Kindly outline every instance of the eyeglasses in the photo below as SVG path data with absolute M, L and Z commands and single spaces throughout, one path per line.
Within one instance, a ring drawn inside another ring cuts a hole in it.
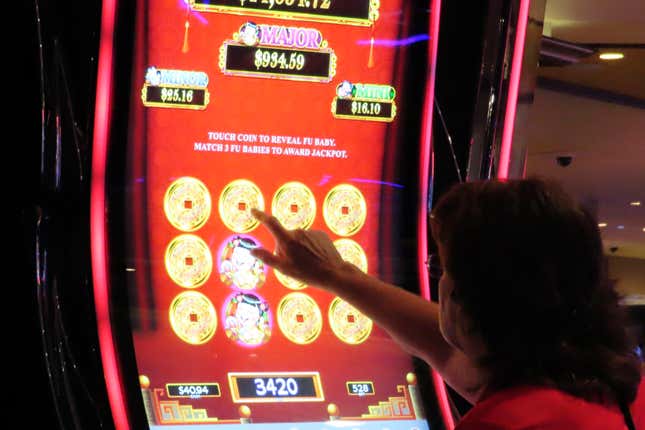
M 430 278 L 437 280 L 441 278 L 443 274 L 443 268 L 440 262 L 438 254 L 429 254 L 426 263 L 426 265 Z

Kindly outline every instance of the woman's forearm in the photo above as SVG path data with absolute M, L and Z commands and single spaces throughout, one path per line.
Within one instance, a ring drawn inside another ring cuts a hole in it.
M 431 366 L 440 373 L 447 383 L 468 400 L 474 402 L 485 385 L 485 377 L 478 367 L 465 356 L 462 352 L 445 341 L 439 327 L 439 306 L 403 289 L 384 282 L 374 277 L 365 274 L 349 263 L 329 276 L 329 281 L 321 287 L 349 302 L 383 329 L 408 352 L 423 359 Z

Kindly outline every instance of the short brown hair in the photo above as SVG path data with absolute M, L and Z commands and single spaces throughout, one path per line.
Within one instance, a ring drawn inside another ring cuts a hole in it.
M 431 224 L 434 237 L 445 251 L 444 267 L 455 281 L 455 298 L 477 325 L 477 329 L 487 346 L 488 352 L 481 364 L 491 372 L 493 388 L 524 384 L 553 385 L 576 396 L 598 401 L 612 399 L 629 402 L 635 398 L 640 378 L 640 364 L 625 329 L 625 315 L 619 304 L 617 294 L 609 282 L 600 234 L 594 217 L 572 200 L 557 183 L 537 178 L 519 180 L 470 182 L 456 185 L 441 198 L 433 211 Z

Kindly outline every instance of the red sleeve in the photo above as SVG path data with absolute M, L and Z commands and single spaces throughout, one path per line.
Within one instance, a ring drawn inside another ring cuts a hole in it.
M 461 425 L 457 425 L 454 430 L 511 430 L 511 427 L 494 424 L 485 423 L 477 422 L 472 422 L 468 423 L 465 423 Z
M 640 384 L 638 393 L 635 401 L 630 408 L 635 426 L 639 430 L 645 427 L 645 378 L 643 378 Z

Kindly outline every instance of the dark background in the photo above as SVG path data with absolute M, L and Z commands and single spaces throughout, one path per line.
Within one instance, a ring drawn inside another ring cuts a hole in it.
M 111 428 L 106 424 L 107 403 L 99 394 L 103 378 L 92 377 L 100 368 L 92 310 L 93 306 L 90 280 L 89 241 L 89 167 L 92 114 L 93 110 L 100 11 L 100 1 L 91 0 L 83 2 L 14 2 L 18 13 L 6 15 L 13 29 L 7 44 L 16 52 L 4 63 L 18 76 L 15 84 L 12 76 L 8 89 L 17 92 L 9 109 L 9 127 L 13 132 L 5 172 L 9 174 L 10 192 L 10 241 L 18 244 L 16 253 L 13 246 L 8 271 L 17 274 L 17 283 L 11 275 L 9 300 L 4 301 L 10 319 L 5 325 L 12 338 L 5 340 L 3 350 L 10 362 L 3 366 L 11 378 L 9 397 L 13 405 L 8 411 L 28 428 L 73 428 L 67 422 L 78 428 L 92 429 Z M 77 399 L 70 411 L 67 399 Z M 37 282 L 38 266 L 44 282 Z M 38 21 L 37 6 L 40 14 L 40 38 Z M 79 417 L 88 413 L 89 419 Z

